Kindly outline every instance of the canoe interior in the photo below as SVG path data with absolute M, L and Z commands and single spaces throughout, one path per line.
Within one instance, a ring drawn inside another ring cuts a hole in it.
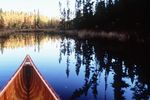
M 47 85 L 46 81 L 42 78 L 41 74 L 40 74 L 29 56 L 27 56 L 20 67 L 8 83 L 0 93 L 0 100 L 60 100 L 60 99 L 51 86 Z

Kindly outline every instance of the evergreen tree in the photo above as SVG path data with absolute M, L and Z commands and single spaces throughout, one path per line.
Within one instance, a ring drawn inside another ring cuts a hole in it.
M 0 29 L 3 29 L 5 26 L 4 20 L 2 15 L 0 15 Z
M 105 2 L 103 0 L 99 0 L 101 1 L 96 3 L 96 7 L 95 10 L 96 8 L 95 15 L 95 28 L 98 29 L 104 27 L 104 24 L 106 20 L 106 13 Z

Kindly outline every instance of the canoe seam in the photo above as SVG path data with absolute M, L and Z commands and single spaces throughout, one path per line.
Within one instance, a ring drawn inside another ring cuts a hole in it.
M 37 73 L 40 78 L 45 85 L 48 89 L 49 91 L 53 96 L 56 100 L 62 100 L 60 98 L 54 90 L 50 84 L 48 84 L 48 83 L 43 77 L 41 73 L 39 72 L 34 63 L 29 55 L 27 55 L 23 61 L 20 66 L 12 76 L 5 86 L 4 86 L 0 92 L 0 96 L 2 96 L 5 92 L 5 91 L 8 87 L 18 74 L 23 67 L 23 66 L 28 58 L 32 66 Z

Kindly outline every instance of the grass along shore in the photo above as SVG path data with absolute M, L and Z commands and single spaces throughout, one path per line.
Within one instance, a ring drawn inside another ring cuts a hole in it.
M 85 39 L 90 38 L 88 39 L 93 38 L 100 38 L 108 40 L 114 40 L 122 42 L 128 41 L 130 38 L 129 34 L 126 32 L 112 32 L 98 31 L 100 32 L 96 31 L 84 30 L 68 30 L 64 32 L 64 33 L 69 36 L 73 36 L 83 39 Z
M 65 35 L 72 36 L 83 39 L 91 39 L 89 38 L 96 39 L 94 38 L 102 39 L 110 41 L 126 42 L 130 42 L 141 43 L 149 43 L 150 41 L 150 36 L 143 37 L 138 34 L 141 33 L 139 34 L 144 34 L 143 32 L 129 31 L 130 32 L 126 31 L 118 31 L 120 32 L 116 31 L 108 31 L 110 32 L 105 31 L 101 31 L 85 30 L 68 30 L 63 33 L 67 34 Z
M 59 32 L 59 30 L 54 28 L 50 28 L 52 29 L 1 29 L 0 32 L 0 36 L 4 35 L 8 35 L 14 33 L 18 32 L 16 33 L 21 32 Z
M 134 40 L 132 41 L 142 43 L 146 42 L 143 40 L 145 39 L 141 39 L 138 35 L 137 36 L 135 32 L 131 33 L 134 35 L 132 36 L 127 32 L 114 32 L 116 31 L 112 32 L 114 31 L 110 32 L 101 31 L 85 30 L 61 30 L 57 28 L 50 28 L 48 29 L 1 29 L 0 32 L 0 36 L 7 35 L 11 35 L 12 33 L 25 32 L 42 32 L 49 33 L 51 32 L 56 33 L 60 33 L 67 36 L 76 37 L 82 39 L 92 39 L 97 38 L 104 39 L 110 41 L 108 40 L 113 40 L 121 42 L 124 42 L 131 41 L 134 36 Z M 150 37 L 148 37 L 148 41 L 150 41 Z

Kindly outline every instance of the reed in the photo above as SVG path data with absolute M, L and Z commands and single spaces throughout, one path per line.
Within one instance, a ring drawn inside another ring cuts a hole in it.
M 98 31 L 84 30 L 67 30 L 69 31 L 65 31 L 65 34 L 72 36 L 75 36 L 82 39 L 89 38 L 101 38 L 111 40 L 123 41 L 121 42 L 129 40 L 130 36 L 127 34 L 129 33 L 123 32 L 118 33 L 120 32 L 108 32 L 102 31 L 96 32 Z

